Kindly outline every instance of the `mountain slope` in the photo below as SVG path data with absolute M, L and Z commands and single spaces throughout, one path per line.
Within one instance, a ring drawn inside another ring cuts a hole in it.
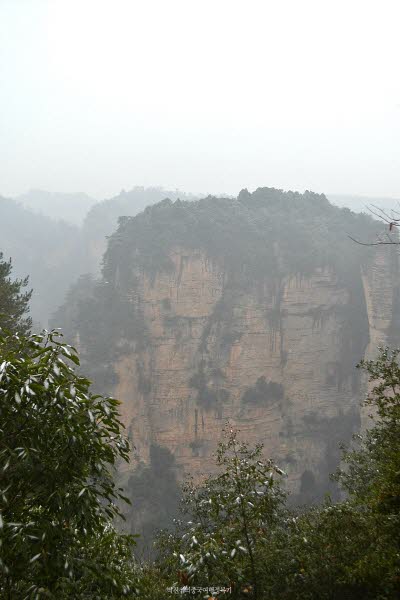
M 51 218 L 55 220 L 62 220 L 66 222 L 77 226 L 81 225 L 88 211 L 97 202 L 85 193 L 69 193 L 51 192 L 33 189 L 15 198 L 15 201 L 34 212 Z

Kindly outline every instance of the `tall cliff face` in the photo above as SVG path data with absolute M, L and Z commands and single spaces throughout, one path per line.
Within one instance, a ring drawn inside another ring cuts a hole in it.
M 106 342 L 113 351 L 97 361 L 97 368 L 113 372 L 109 390 L 122 401 L 123 418 L 141 460 L 148 463 L 151 446 L 167 447 L 175 458 L 180 475 L 208 473 L 214 468 L 212 456 L 227 421 L 239 428 L 243 437 L 251 443 L 262 442 L 268 454 L 287 470 L 290 488 L 301 492 L 305 481 L 316 488 L 338 464 L 338 441 L 347 441 L 362 421 L 360 403 L 366 391 L 366 382 L 359 379 L 355 365 L 364 355 L 371 356 L 376 346 L 387 341 L 397 310 L 398 265 L 392 254 L 383 248 L 361 251 L 346 238 L 345 230 L 372 234 L 377 227 L 369 218 L 332 207 L 323 196 L 290 194 L 264 188 L 251 195 L 244 191 L 236 201 L 209 199 L 195 203 L 162 203 L 133 219 L 123 219 L 106 252 L 103 282 L 95 285 L 89 310 L 114 323 Z M 82 352 L 88 366 L 92 363 L 97 340 L 83 335 Z M 81 335 L 84 316 L 78 311 L 73 318 Z
M 358 428 L 361 416 L 360 402 L 366 390 L 364 382 L 358 380 L 354 365 L 365 354 L 371 356 L 377 346 L 386 343 L 392 318 L 395 279 L 389 253 L 379 252 L 371 266 L 362 274 L 365 292 L 358 310 L 365 313 L 360 320 L 365 330 L 352 330 L 349 320 L 352 310 L 350 294 L 330 268 L 320 268 L 308 276 L 289 276 L 280 281 L 278 288 L 265 283 L 248 290 L 234 291 L 224 296 L 225 272 L 203 253 L 177 248 L 170 255 L 175 268 L 152 279 L 143 272 L 137 281 L 134 301 L 141 305 L 143 318 L 148 327 L 148 340 L 143 348 L 133 349 L 114 364 L 119 379 L 113 391 L 123 401 L 123 416 L 140 457 L 147 463 L 151 444 L 167 447 L 174 455 L 182 473 L 201 474 L 213 470 L 212 456 L 226 420 L 238 427 L 244 438 L 252 443 L 263 442 L 267 453 L 284 466 L 295 489 L 300 485 L 302 475 L 307 469 L 318 477 L 335 467 L 337 442 L 345 440 Z M 360 354 L 349 351 L 349 337 L 360 335 L 364 341 L 358 346 Z

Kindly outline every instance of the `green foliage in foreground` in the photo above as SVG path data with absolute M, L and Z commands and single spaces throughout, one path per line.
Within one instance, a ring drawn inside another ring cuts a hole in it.
M 237 433 L 231 430 L 225 443 L 220 443 L 217 454 L 217 464 L 223 469 L 221 474 L 207 479 L 199 488 L 189 483 L 185 489 L 185 509 L 192 518 L 186 525 L 180 524 L 181 530 L 177 536 L 167 536 L 161 544 L 177 544 L 171 555 L 180 561 L 180 572 L 184 574 L 182 580 L 187 579 L 187 583 L 215 586 L 234 586 L 235 593 L 242 588 L 252 590 L 255 598 L 261 598 L 265 570 L 262 557 L 266 546 L 270 543 L 270 530 L 276 527 L 282 515 L 284 495 L 274 478 L 277 473 L 282 474 L 281 470 L 270 462 L 264 462 L 261 457 L 261 445 L 252 450 L 237 441 Z
M 133 537 L 116 534 L 111 521 L 120 514 L 116 503 L 123 496 L 112 480 L 117 462 L 128 459 L 129 445 L 121 433 L 117 400 L 90 394 L 90 382 L 76 374 L 72 366 L 80 363 L 74 349 L 58 341 L 56 332 L 20 338 L 16 335 L 0 337 L 0 581 L 0 598 L 119 598 L 131 592 L 135 583 L 132 553 Z

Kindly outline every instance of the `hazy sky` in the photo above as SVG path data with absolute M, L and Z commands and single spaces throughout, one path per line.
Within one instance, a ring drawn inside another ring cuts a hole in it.
M 0 0 L 0 195 L 15 195 L 33 187 L 57 191 L 84 191 L 101 199 L 137 185 L 161 185 L 194 192 L 236 193 L 243 187 L 269 186 L 290 189 L 400 197 L 400 2 L 380 0 L 261 0 Z

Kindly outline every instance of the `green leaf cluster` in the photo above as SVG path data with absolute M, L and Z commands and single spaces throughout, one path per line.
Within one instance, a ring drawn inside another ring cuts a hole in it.
M 89 381 L 74 372 L 80 361 L 74 348 L 61 342 L 56 331 L 26 337 L 13 334 L 0 336 L 0 572 L 0 597 L 11 598 L 67 597 L 118 598 L 132 592 L 135 580 L 132 558 L 133 537 L 117 535 L 112 523 L 120 514 L 117 501 L 126 499 L 114 482 L 115 469 L 120 461 L 128 461 L 129 445 L 123 434 L 118 412 L 118 400 L 91 394 Z

